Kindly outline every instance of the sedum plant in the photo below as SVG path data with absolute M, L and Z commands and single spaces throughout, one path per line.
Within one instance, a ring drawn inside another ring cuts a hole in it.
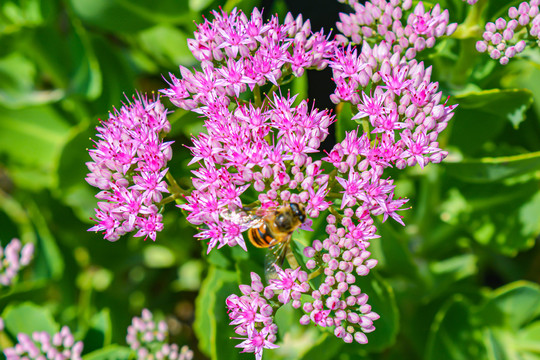
M 205 0 L 147 2 L 142 0 L 96 2 L 92 0 L 7 0 L 0 4 L 0 218 L 3 239 L 18 238 L 1 251 L 0 349 L 7 358 L 146 359 L 459 359 L 536 359 L 539 355 L 540 289 L 537 276 L 540 199 L 539 183 L 540 155 L 538 41 L 539 1 L 507 0 L 386 0 L 325 2 Z M 320 29 L 318 14 L 329 21 Z

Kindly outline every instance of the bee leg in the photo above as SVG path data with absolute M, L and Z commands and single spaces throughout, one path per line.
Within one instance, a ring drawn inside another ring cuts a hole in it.
M 279 277 L 277 274 L 277 272 L 274 266 L 274 264 L 270 264 L 266 266 L 265 271 L 265 278 L 268 283 L 269 283 L 269 280 L 276 279 L 280 278 Z

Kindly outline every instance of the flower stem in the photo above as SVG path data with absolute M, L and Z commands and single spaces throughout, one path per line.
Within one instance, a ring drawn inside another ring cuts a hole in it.
M 259 85 L 255 85 L 253 92 L 255 104 L 256 107 L 261 107 L 262 103 L 263 104 L 261 96 L 261 93 Z
M 186 195 L 189 195 L 191 191 L 182 189 L 178 184 L 176 180 L 169 171 L 168 171 L 166 175 L 166 178 L 169 184 L 169 189 L 171 193 L 171 195 L 163 199 L 156 205 L 161 206 L 174 201 Z
M 367 136 L 369 140 L 370 139 L 371 141 L 371 137 L 370 126 L 368 118 L 363 118 L 361 122 L 363 131 Z
M 468 14 L 464 22 L 460 25 L 452 36 L 453 38 L 457 38 L 462 40 L 460 48 L 460 53 L 452 72 L 451 80 L 455 85 L 462 86 L 466 83 L 475 62 L 474 59 L 478 57 L 479 53 L 475 49 L 476 39 L 481 38 L 485 22 L 482 18 L 482 13 L 487 5 L 487 1 L 481 0 L 474 6 L 470 7 Z
M 308 279 L 308 281 L 313 279 L 320 275 L 323 271 L 323 268 L 321 267 L 320 266 L 317 270 L 309 274 Z
M 158 203 L 157 204 L 158 207 L 160 207 L 166 204 L 174 201 L 183 197 L 182 194 L 178 193 L 173 194 L 163 199 Z
M 289 248 L 289 251 L 287 251 L 286 258 L 291 268 L 294 270 L 300 267 L 300 266 L 293 253 Z
M 342 220 L 343 216 L 340 214 L 339 213 L 333 206 L 331 206 L 327 209 L 329 209 L 330 213 L 336 217 L 339 222 Z

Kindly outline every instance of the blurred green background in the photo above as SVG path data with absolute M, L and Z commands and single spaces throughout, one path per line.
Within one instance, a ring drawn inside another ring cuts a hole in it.
M 281 20 L 288 9 L 314 17 L 314 29 L 331 27 L 337 18 L 338 2 L 318 2 L 181 0 L 0 0 L 0 241 L 4 247 L 13 236 L 36 244 L 36 258 L 11 289 L 0 289 L 0 310 L 3 316 L 23 308 L 26 322 L 51 315 L 56 323 L 70 326 L 78 339 L 85 340 L 85 354 L 113 343 L 125 344 L 126 327 L 144 306 L 169 322 L 174 342 L 191 346 L 197 358 L 248 359 L 254 355 L 238 355 L 225 312 L 224 298 L 249 278 L 249 271 L 260 270 L 262 253 L 222 249 L 207 256 L 180 211 L 170 204 L 164 214 L 165 227 L 155 243 L 127 236 L 112 244 L 91 231 L 95 190 L 84 181 L 88 153 L 98 120 L 137 91 L 152 93 L 166 86 L 162 76 L 178 71 L 178 65 L 197 66 L 185 43 L 201 20 L 220 5 L 229 10 L 236 5 L 250 14 L 252 6 L 263 5 L 268 13 L 279 12 Z M 434 64 L 434 78 L 459 106 L 452 123 L 441 139 L 441 147 L 451 150 L 446 164 L 389 173 L 396 181 L 397 195 L 409 197 L 413 208 L 405 213 L 406 228 L 390 222 L 379 224 L 380 241 L 374 241 L 370 250 L 380 263 L 362 289 L 369 293 L 374 310 L 381 315 L 368 346 L 346 345 L 324 331 L 298 326 L 299 313 L 285 307 L 276 314 L 283 348 L 264 354 L 266 359 L 540 359 L 540 248 L 536 242 L 540 231 L 540 128 L 539 115 L 540 76 L 537 48 L 504 68 L 469 50 L 475 39 L 464 36 L 449 39 L 423 57 L 427 64 Z M 196 115 L 178 110 L 170 116 L 175 150 L 170 170 L 185 185 L 189 184 L 189 153 L 181 144 L 188 144 L 190 134 L 202 130 L 202 122 Z M 324 80 L 312 73 L 307 83 L 327 92 L 308 94 L 321 106 L 333 90 L 326 71 Z M 469 8 L 460 0 L 440 1 L 451 10 L 451 21 L 463 21 Z M 493 1 L 482 20 L 491 19 L 515 2 Z M 17 328 L 9 325 L 0 338 L 0 347 L 9 346 Z M 337 140 L 344 129 L 357 125 L 342 124 L 336 131 Z M 311 238 L 308 234 L 295 245 L 304 247 Z M 467 54 L 467 64 L 457 61 Z

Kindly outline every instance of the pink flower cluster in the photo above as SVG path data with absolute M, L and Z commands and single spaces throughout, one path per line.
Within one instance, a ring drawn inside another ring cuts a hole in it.
M 381 170 L 395 163 L 399 169 L 418 164 L 423 167 L 430 162 L 438 163 L 446 157 L 447 153 L 439 149 L 437 140 L 439 133 L 445 129 L 457 105 L 448 106 L 441 103 L 442 92 L 438 91 L 438 82 L 431 82 L 431 67 L 424 68 L 423 62 L 408 61 L 397 54 L 391 54 L 387 44 L 383 42 L 371 48 L 365 42 L 359 55 L 355 49 L 347 48 L 338 50 L 330 66 L 334 69 L 334 79 L 337 85 L 331 100 L 336 103 L 343 101 L 356 105 L 357 114 L 352 119 L 366 119 L 372 127 L 372 133 L 377 134 L 375 142 L 370 141 L 370 135 L 365 133 L 358 139 L 356 133 L 349 134 L 350 140 L 335 149 L 328 158 L 342 172 L 346 172 L 346 164 L 340 165 L 341 157 L 346 155 L 350 162 L 356 163 L 357 155 L 364 157 L 358 167 L 358 171 L 365 171 L 370 166 L 372 170 L 371 177 L 364 173 L 361 177 L 374 179 L 382 174 Z M 357 91 L 368 86 L 372 87 L 369 95 L 363 92 L 361 98 Z M 350 70 L 353 63 L 362 64 L 356 67 L 355 74 Z M 353 172 L 348 176 L 356 179 L 359 175 Z M 359 178 L 356 182 L 366 181 Z
M 466 1 L 469 5 L 473 5 L 477 3 L 476 2 L 479 0 L 463 0 L 461 1 Z
M 229 324 L 235 326 L 235 332 L 245 338 L 236 338 L 244 341 L 236 347 L 243 348 L 243 352 L 255 353 L 257 360 L 262 358 L 263 349 L 273 349 L 279 347 L 275 344 L 278 327 L 273 321 L 272 315 L 277 307 L 292 302 L 293 308 L 299 308 L 301 304 L 300 299 L 301 295 L 309 290 L 310 286 L 307 282 L 308 274 L 298 268 L 294 270 L 288 269 L 284 270 L 275 265 L 276 271 L 276 278 L 271 280 L 269 285 L 265 287 L 262 282 L 260 276 L 255 273 L 251 273 L 251 285 L 240 285 L 240 289 L 243 295 L 239 296 L 233 294 L 228 297 L 226 301 L 229 317 L 233 321 Z M 277 302 L 282 303 L 274 308 L 271 304 L 278 291 Z
M 451 35 L 457 27 L 456 23 L 449 23 L 449 15 L 448 10 L 442 11 L 439 4 L 435 5 L 431 10 L 427 12 L 421 0 L 405 19 L 405 13 L 412 8 L 412 0 L 378 0 L 366 1 L 364 5 L 355 0 L 349 0 L 348 2 L 354 9 L 354 13 L 348 14 L 340 13 L 340 21 L 336 23 L 337 29 L 344 35 L 338 35 L 336 39 L 339 43 L 347 44 L 350 40 L 355 44 L 363 44 L 367 42 L 372 45 L 383 41 L 387 43 L 393 53 L 404 54 L 408 60 L 415 58 L 417 53 L 427 48 L 433 48 L 438 37 Z
M 46 332 L 35 332 L 30 336 L 21 332 L 17 336 L 18 343 L 14 347 L 5 349 L 4 354 L 7 360 L 44 360 L 48 359 L 53 360 L 82 360 L 81 355 L 83 348 L 83 343 L 80 341 L 76 342 L 68 327 L 64 326 L 59 333 L 54 334 L 53 336 Z
M 147 309 L 143 309 L 141 317 L 133 317 L 132 324 L 128 327 L 127 332 L 126 340 L 128 344 L 136 353 L 137 359 L 142 360 L 152 359 L 171 360 L 191 360 L 193 357 L 193 352 L 187 346 L 183 346 L 180 350 L 177 344 L 168 344 L 168 327 L 165 321 L 161 321 L 157 323 L 153 320 L 153 314 Z
M 259 194 L 250 201 L 256 200 L 262 209 L 274 208 L 285 202 L 304 203 L 308 214 L 315 217 L 329 206 L 326 200 L 328 175 L 323 174 L 320 161 L 313 161 L 308 154 L 317 152 L 320 144 L 328 134 L 328 126 L 334 121 L 327 111 L 319 111 L 304 100 L 294 106 L 296 96 L 286 97 L 274 94 L 273 101 L 269 100 L 259 109 L 251 104 L 240 105 L 231 113 L 225 108 L 203 110 L 206 117 L 205 124 L 208 134 L 202 133 L 193 139 L 191 164 L 198 161 L 199 168 L 194 171 L 193 192 L 184 199 L 188 202 L 180 207 L 189 212 L 187 219 L 194 224 L 206 225 L 197 236 L 202 240 L 208 240 L 208 251 L 215 247 L 240 245 L 246 251 L 242 233 L 250 227 L 244 220 L 230 216 L 244 207 L 245 201 L 241 197 L 251 187 Z
M 162 199 L 162 193 L 168 193 L 167 184 L 163 179 L 167 172 L 166 164 L 172 158 L 171 142 L 164 142 L 162 137 L 170 131 L 170 125 L 167 119 L 167 111 L 159 100 L 150 100 L 143 96 L 139 96 L 130 103 L 123 105 L 120 110 L 116 110 L 97 128 L 99 141 L 95 141 L 95 148 L 88 151 L 94 161 L 86 163 L 90 171 L 86 179 L 89 184 L 103 190 L 96 195 L 99 200 L 95 215 L 97 224 L 88 231 L 103 231 L 105 240 L 116 241 L 121 236 L 131 231 L 138 230 L 135 236 L 149 236 L 154 241 L 157 232 L 162 230 L 162 216 L 157 205 Z
M 33 258 L 34 250 L 34 246 L 31 242 L 23 246 L 19 239 L 14 238 L 7 244 L 5 248 L 0 247 L 0 285 L 5 286 L 11 285 L 14 279 L 22 268 L 28 265 Z
M 193 54 L 202 64 L 202 71 L 191 71 L 183 66 L 179 67 L 183 78 L 179 79 L 174 75 L 170 74 L 171 81 L 170 88 L 161 90 L 175 105 L 185 109 L 201 112 L 200 107 L 228 106 L 232 98 L 237 97 L 249 88 L 252 92 L 256 86 L 261 86 L 269 82 L 277 86 L 284 81 L 289 81 L 291 76 L 301 76 L 306 68 L 323 69 L 327 64 L 326 59 L 331 55 L 333 44 L 324 37 L 322 30 L 312 34 L 309 20 L 304 23 L 300 15 L 295 20 L 289 12 L 283 24 L 279 24 L 278 16 L 274 16 L 265 24 L 261 13 L 256 7 L 249 18 L 242 12 L 235 9 L 230 13 L 213 11 L 214 19 L 198 25 L 193 39 L 188 40 L 188 45 Z
M 532 40 L 537 41 L 540 37 L 540 21 L 539 0 L 530 0 L 532 1 L 520 3 L 519 7 L 510 7 L 508 13 L 509 21 L 503 17 L 499 18 L 494 22 L 488 22 L 485 27 L 485 31 L 483 34 L 483 40 L 476 42 L 476 49 L 480 52 L 488 52 L 491 58 L 498 60 L 502 65 L 506 65 L 510 59 L 523 51 L 526 46 L 526 41 L 523 37 L 524 33 Z
M 214 20 L 199 25 L 189 45 L 196 58 L 201 61 L 201 72 L 180 67 L 181 79 L 171 74 L 170 88 L 161 90 L 177 106 L 203 115 L 205 131 L 192 138 L 190 165 L 197 164 L 192 181 L 194 188 L 180 207 L 188 212 L 187 221 L 201 226 L 197 238 L 208 241 L 208 249 L 239 245 L 247 250 L 243 233 L 253 226 L 254 219 L 261 221 L 261 217 L 250 213 L 248 208 L 264 211 L 277 208 L 286 203 L 303 204 L 308 217 L 315 218 L 328 209 L 326 235 L 304 249 L 309 275 L 290 259 L 293 269 L 276 268 L 276 276 L 265 287 L 259 275 L 251 274 L 251 285 L 240 285 L 241 295 L 229 295 L 227 303 L 231 323 L 243 341 L 237 346 L 261 359 L 263 349 L 275 348 L 277 327 L 272 318 L 279 306 L 291 302 L 293 307 L 305 311 L 300 323 L 334 328 L 334 334 L 346 342 L 367 343 L 367 334 L 375 329 L 372 322 L 380 318 L 367 303 L 368 297 L 357 285 L 358 276 L 366 276 L 377 263 L 367 250 L 371 240 L 377 238 L 373 217 L 382 215 L 383 222 L 390 217 L 404 226 L 399 210 L 405 210 L 406 199 L 394 199 L 394 180 L 383 177 L 385 168 L 394 167 L 401 169 L 419 164 L 422 168 L 431 162 L 438 163 L 448 154 L 439 148 L 438 134 L 445 129 L 457 105 L 447 106 L 436 82 L 431 82 L 431 68 L 413 59 L 418 51 L 434 45 L 436 38 L 453 33 L 457 24 L 448 24 L 448 10 L 441 11 L 438 5 L 426 12 L 421 1 L 402 24 L 403 11 L 411 8 L 411 0 L 377 0 L 361 5 L 351 0 L 357 13 L 343 16 L 339 29 L 362 46 L 361 50 L 327 41 L 322 32 L 311 34 L 309 23 L 289 15 L 281 26 L 276 16 L 264 24 L 260 12 L 255 9 L 250 18 L 240 12 L 214 12 Z M 354 106 L 354 120 L 363 125 L 364 134 L 352 130 L 319 161 L 313 158 L 328 135 L 333 116 L 294 96 L 281 94 L 279 87 L 308 68 L 324 68 L 328 63 L 332 67 L 336 89 L 330 99 L 335 103 L 348 102 Z M 322 274 L 321 284 L 312 289 L 307 280 Z M 312 220 L 307 220 L 300 228 L 308 229 Z M 300 296 L 305 293 L 312 296 L 313 301 Z

